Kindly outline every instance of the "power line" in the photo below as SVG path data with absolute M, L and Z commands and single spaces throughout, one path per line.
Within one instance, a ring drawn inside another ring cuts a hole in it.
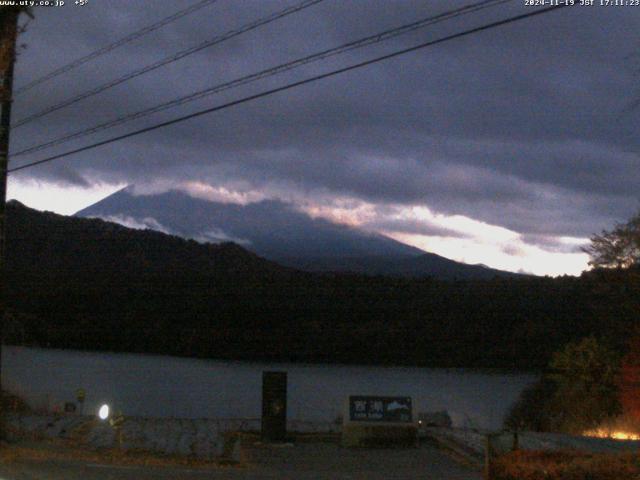
M 89 128 L 65 135 L 62 137 L 15 152 L 10 157 L 14 157 L 34 152 L 65 143 L 71 140 L 91 134 L 177 106 L 209 96 L 226 90 L 244 85 L 321 60 L 359 48 L 381 42 L 415 30 L 463 15 L 475 12 L 514 0 L 483 0 L 478 2 L 434 16 L 426 17 L 415 22 L 381 32 L 329 49 L 324 50 L 304 57 L 214 86 L 137 112 L 131 113 Z
M 241 104 L 310 83 L 370 65 L 441 43 L 473 34 L 543 14 L 569 6 L 562 4 L 549 7 L 497 21 L 434 40 L 422 43 L 418 45 L 400 50 L 365 61 L 278 87 L 210 108 L 121 135 L 79 148 L 9 169 L 9 173 L 25 169 L 46 163 L 78 153 L 129 138 L 151 131 Z
M 179 60 L 207 48 L 218 44 L 252 30 L 312 6 L 325 0 L 305 0 L 297 4 L 288 7 L 252 22 L 248 23 L 237 29 L 231 30 L 222 35 L 216 36 L 193 47 L 178 52 L 149 65 L 129 73 L 75 96 L 47 108 L 43 110 L 18 120 L 11 128 L 17 128 L 39 118 L 102 92 L 142 75 Z
M 136 31 L 117 41 L 92 52 L 69 63 L 17 89 L 13 95 L 18 95 L 34 87 L 71 70 L 117 48 L 141 37 L 200 9 L 216 2 L 218 0 L 203 0 L 192 5 L 140 30 Z

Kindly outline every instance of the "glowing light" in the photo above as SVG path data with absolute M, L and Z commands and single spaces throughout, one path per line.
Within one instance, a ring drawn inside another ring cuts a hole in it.
M 624 431 L 617 430 L 596 429 L 590 430 L 583 433 L 584 436 L 598 438 L 606 438 L 620 440 L 640 440 L 640 433 L 636 433 Z
M 98 415 L 101 420 L 106 420 L 109 416 L 110 410 L 109 405 L 105 404 L 101 406 L 99 410 Z

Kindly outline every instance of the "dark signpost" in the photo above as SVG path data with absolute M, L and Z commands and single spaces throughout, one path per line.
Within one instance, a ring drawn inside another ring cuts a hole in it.
M 410 397 L 393 397 L 371 396 L 349 396 L 349 417 L 352 422 L 382 422 L 405 423 L 412 423 L 412 402 Z
M 287 372 L 263 372 L 262 397 L 262 437 L 263 441 L 272 442 L 282 442 L 286 440 L 287 385 Z

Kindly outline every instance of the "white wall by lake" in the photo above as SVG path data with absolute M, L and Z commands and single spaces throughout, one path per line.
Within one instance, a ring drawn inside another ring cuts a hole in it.
M 476 371 L 421 368 L 256 363 L 190 359 L 162 356 L 71 351 L 7 346 L 2 351 L 2 387 L 25 398 L 35 408 L 53 408 L 75 400 L 76 389 L 83 388 L 86 392 L 85 413 L 96 412 L 100 404 L 107 402 L 126 415 L 166 417 L 209 418 L 260 417 L 261 408 L 261 380 L 263 370 L 288 371 L 288 415 L 291 420 L 332 421 L 341 413 L 346 395 L 412 396 L 415 412 L 448 410 L 456 425 L 483 428 L 500 428 L 506 411 L 525 386 L 535 380 L 535 376 L 522 374 L 486 373 Z

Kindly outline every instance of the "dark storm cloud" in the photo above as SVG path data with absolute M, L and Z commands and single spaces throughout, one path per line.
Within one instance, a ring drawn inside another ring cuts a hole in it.
M 640 8 L 593 6 L 568 9 L 442 45 L 95 150 L 20 174 L 82 185 L 89 181 L 148 182 L 156 180 L 201 180 L 216 185 L 242 181 L 248 188 L 303 192 L 311 198 L 321 191 L 358 198 L 378 204 L 425 205 L 436 213 L 459 214 L 515 230 L 544 248 L 548 239 L 558 235 L 585 236 L 626 218 L 639 206 L 638 110 L 629 110 L 640 80 L 632 54 L 640 44 Z M 252 72 L 462 4 L 449 1 L 329 1 L 168 66 L 16 130 L 12 140 L 14 150 L 93 125 Z M 292 3 L 290 1 L 221 1 L 16 99 L 14 112 L 17 119 Z M 40 9 L 22 40 L 28 44 L 15 72 L 18 85 L 192 3 L 185 1 L 159 2 L 114 0 L 81 8 Z M 375 46 L 188 105 L 90 137 L 96 140 L 221 103 L 290 81 L 525 10 L 518 0 L 489 12 L 463 18 Z M 428 225 L 413 225 L 415 233 L 436 234 Z M 56 153 L 85 142 L 75 142 L 46 153 Z M 36 154 L 14 162 L 42 158 Z
M 388 216 L 389 212 L 379 212 L 376 220 L 365 223 L 365 227 L 374 231 L 383 231 L 410 234 L 445 237 L 460 238 L 472 238 L 469 234 L 437 225 L 432 223 L 410 218 L 404 218 L 396 216 Z
M 586 247 L 586 244 L 565 243 L 554 237 L 543 235 L 529 234 L 531 235 L 524 235 L 520 238 L 526 243 L 537 246 L 547 251 L 555 253 L 578 253 L 582 251 L 582 247 Z

